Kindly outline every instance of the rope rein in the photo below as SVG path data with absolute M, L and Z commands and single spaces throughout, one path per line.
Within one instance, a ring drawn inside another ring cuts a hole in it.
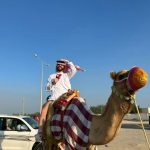
M 148 145 L 149 150 L 150 150 L 150 144 L 145 130 L 142 119 L 140 114 L 136 100 L 135 99 L 135 103 L 134 103 L 139 117 L 142 127 L 146 141 Z

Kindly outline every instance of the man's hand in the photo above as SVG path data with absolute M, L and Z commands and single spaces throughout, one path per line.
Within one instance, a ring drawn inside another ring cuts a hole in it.
M 51 81 L 53 86 L 54 85 L 59 81 L 59 80 L 61 76 L 61 74 L 57 74 L 55 79 L 54 79 Z
M 55 85 L 58 81 L 57 77 L 56 79 L 54 79 L 51 81 L 52 85 Z
M 87 70 L 81 68 L 80 66 L 76 65 L 75 66 L 78 71 L 83 71 L 83 72 Z

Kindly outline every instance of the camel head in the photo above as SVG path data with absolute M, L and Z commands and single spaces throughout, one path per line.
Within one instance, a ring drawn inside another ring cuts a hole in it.
M 116 92 L 117 91 L 116 95 L 117 94 L 127 97 L 125 98 L 128 98 L 133 95 L 134 95 L 135 92 L 139 89 L 143 87 L 147 84 L 148 80 L 148 75 L 142 68 L 138 67 L 134 67 L 129 70 L 122 70 L 118 72 L 111 72 L 110 75 L 114 82 L 113 85 L 113 90 Z

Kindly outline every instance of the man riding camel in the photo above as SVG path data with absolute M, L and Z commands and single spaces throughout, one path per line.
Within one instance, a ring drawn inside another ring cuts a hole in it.
M 43 106 L 41 113 L 39 124 L 39 135 L 42 140 L 43 134 L 43 127 L 45 123 L 46 119 L 46 115 L 48 110 L 49 104 L 53 104 L 51 103 L 56 100 L 63 94 L 69 92 L 67 91 L 71 89 L 70 79 L 75 75 L 77 71 L 85 71 L 80 68 L 80 67 L 75 65 L 71 62 L 65 59 L 59 59 L 61 60 L 57 60 L 56 67 L 56 73 L 50 75 L 48 79 L 48 82 L 46 86 L 46 90 L 49 91 L 50 91 L 50 96 L 49 96 L 47 101 Z

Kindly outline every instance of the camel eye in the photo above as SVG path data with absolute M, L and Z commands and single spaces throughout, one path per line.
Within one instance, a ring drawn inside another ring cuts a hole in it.
M 118 78 L 120 80 L 122 80 L 124 77 L 123 73 L 122 75 L 119 75 Z
M 118 80 L 121 80 L 127 78 L 128 74 L 121 74 L 118 76 Z

